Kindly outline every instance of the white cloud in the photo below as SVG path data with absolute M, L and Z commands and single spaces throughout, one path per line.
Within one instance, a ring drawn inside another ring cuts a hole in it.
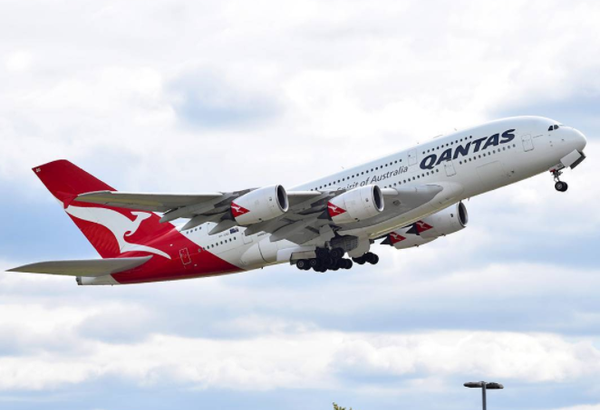
M 25 71 L 30 68 L 33 60 L 33 58 L 31 54 L 25 51 L 18 51 L 10 54 L 6 59 L 5 67 L 8 71 L 13 72 Z
M 0 358 L 0 388 L 4 390 L 19 389 L 42 389 L 93 380 L 100 377 L 123 378 L 144 386 L 168 382 L 199 388 L 228 388 L 238 390 L 260 390 L 282 388 L 331 388 L 341 384 L 346 377 L 363 377 L 367 386 L 369 377 L 384 375 L 419 379 L 425 374 L 436 374 L 440 377 L 475 375 L 530 382 L 558 382 L 598 376 L 600 372 L 600 352 L 589 342 L 573 342 L 551 334 L 518 334 L 507 332 L 434 332 L 408 335 L 398 334 L 374 334 L 314 331 L 301 334 L 269 336 L 235 340 L 190 338 L 156 334 L 139 343 L 123 344 L 78 340 L 80 354 L 53 352 Z

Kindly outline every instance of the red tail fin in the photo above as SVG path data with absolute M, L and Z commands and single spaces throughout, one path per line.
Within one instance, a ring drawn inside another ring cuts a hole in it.
M 51 193 L 63 204 L 63 208 L 98 252 L 104 258 L 113 258 L 126 254 L 132 257 L 131 253 L 140 254 L 154 254 L 170 258 L 165 251 L 157 248 L 156 239 L 168 233 L 173 230 L 173 226 L 167 223 L 161 224 L 158 216 L 154 213 L 74 201 L 77 196 L 83 193 L 106 190 L 115 191 L 113 188 L 66 160 L 59 160 L 33 168 L 33 170 Z
M 83 193 L 103 190 L 116 191 L 116 190 L 70 162 L 66 160 L 58 160 L 33 168 L 33 170 L 50 192 L 63 203 L 64 209 L 70 204 L 76 196 Z

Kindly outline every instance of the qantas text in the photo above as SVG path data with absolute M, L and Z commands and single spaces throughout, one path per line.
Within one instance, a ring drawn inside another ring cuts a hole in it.
M 478 151 L 487 149 L 487 148 L 512 141 L 515 137 L 514 133 L 515 129 L 508 129 L 501 134 L 495 134 L 488 137 L 483 137 L 469 142 L 464 145 L 459 145 L 454 148 L 450 148 L 442 152 L 439 157 L 435 154 L 428 155 L 421 161 L 420 166 L 421 169 L 431 169 L 445 161 L 455 160 L 460 156 L 469 155 L 471 147 L 473 147 L 473 153 L 477 153 Z

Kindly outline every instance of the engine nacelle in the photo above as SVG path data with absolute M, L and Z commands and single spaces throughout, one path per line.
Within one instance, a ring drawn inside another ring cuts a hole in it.
M 421 221 L 416 222 L 416 226 L 420 236 L 424 238 L 435 238 L 457 232 L 465 228 L 468 222 L 468 214 L 465 206 L 461 201 L 455 205 L 451 206 L 425 218 Z
M 280 185 L 275 185 L 254 190 L 238 198 L 231 203 L 231 213 L 236 222 L 241 226 L 245 226 L 269 220 L 277 217 L 287 212 L 289 205 L 288 197 L 284 188 Z
M 464 203 L 458 203 L 423 219 L 410 226 L 399 229 L 389 234 L 383 243 L 392 245 L 397 249 L 404 249 L 425 244 L 430 242 L 441 236 L 447 235 L 456 232 L 465 228 L 468 222 L 468 214 Z
M 333 222 L 337 224 L 345 224 L 357 222 L 376 216 L 384 210 L 384 199 L 380 188 L 376 185 L 370 185 L 353 189 L 332 199 L 328 204 L 328 213 Z
M 438 238 L 423 238 L 422 236 L 408 233 L 406 228 L 403 229 L 392 232 L 387 236 L 385 243 L 389 244 L 393 246 L 397 249 L 405 249 L 426 244 Z

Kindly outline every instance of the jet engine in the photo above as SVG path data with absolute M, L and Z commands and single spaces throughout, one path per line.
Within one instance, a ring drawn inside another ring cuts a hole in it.
M 461 202 L 420 220 L 410 226 L 391 232 L 382 243 L 391 245 L 398 249 L 406 249 L 411 247 L 418 246 L 428 243 L 440 237 L 456 232 L 465 228 L 468 222 L 468 214 L 465 205 Z
M 284 188 L 280 185 L 274 185 L 254 190 L 234 200 L 231 204 L 231 213 L 236 222 L 241 226 L 245 226 L 269 220 L 277 217 L 287 212 L 289 205 L 288 197 Z
M 328 204 L 328 216 L 337 224 L 345 224 L 357 222 L 373 217 L 383 211 L 384 207 L 384 199 L 380 188 L 376 185 L 370 185 L 353 189 L 331 199 Z
M 465 228 L 468 222 L 468 214 L 465 205 L 461 202 L 456 204 L 423 219 L 423 220 L 416 223 L 419 235 L 425 238 L 435 238 L 454 233 Z

